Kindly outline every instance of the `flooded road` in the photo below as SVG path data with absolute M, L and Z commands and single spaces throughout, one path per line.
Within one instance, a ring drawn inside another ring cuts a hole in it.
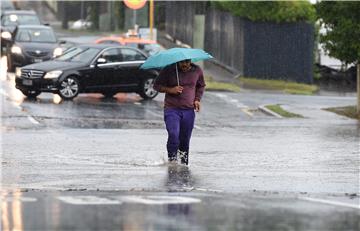
M 202 110 L 197 116 L 190 148 L 190 167 L 167 164 L 165 148 L 167 136 L 163 121 L 163 95 L 159 94 L 154 100 L 144 101 L 136 94 L 119 93 L 112 98 L 105 98 L 100 94 L 81 94 L 72 101 L 62 101 L 58 95 L 45 93 L 32 100 L 25 98 L 14 86 L 14 74 L 2 74 L 0 87 L 2 115 L 1 119 L 2 139 L 2 203 L 3 221 L 8 222 L 12 216 L 19 218 L 6 227 L 24 227 L 36 229 L 80 229 L 95 230 L 99 227 L 131 227 L 138 229 L 151 226 L 156 230 L 178 228 L 184 230 L 194 226 L 199 230 L 217 229 L 270 230 L 331 230 L 356 230 L 358 226 L 359 197 L 360 129 L 359 122 L 322 110 L 327 107 L 355 105 L 356 97 L 328 96 L 299 96 L 261 92 L 244 91 L 240 93 L 218 92 L 206 92 L 202 101 Z M 267 104 L 280 104 L 288 111 L 300 114 L 305 118 L 277 118 L 263 113 L 257 108 Z M 46 209 L 52 215 L 42 220 L 36 218 Z M 201 201 L 190 205 L 183 204 L 184 200 Z M 86 224 L 77 222 L 74 218 L 89 219 Z M 182 201 L 179 205 L 173 204 L 174 199 Z M 157 207 L 145 203 L 161 203 Z M 38 211 L 35 216 L 30 211 Z M 341 224 L 334 228 L 335 223 Z

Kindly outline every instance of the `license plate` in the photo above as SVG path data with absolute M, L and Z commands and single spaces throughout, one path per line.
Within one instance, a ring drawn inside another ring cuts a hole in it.
M 44 61 L 41 59 L 34 59 L 34 61 L 35 63 Z
M 23 80 L 23 85 L 31 86 L 33 84 L 32 80 Z

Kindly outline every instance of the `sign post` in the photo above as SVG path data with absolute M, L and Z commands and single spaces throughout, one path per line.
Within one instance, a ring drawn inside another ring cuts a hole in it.
M 144 7 L 144 4 L 145 6 L 147 0 L 124 0 L 125 5 L 131 9 L 135 10 L 133 12 L 134 26 L 135 28 L 136 23 L 136 19 L 137 15 L 136 14 L 136 10 L 140 9 L 140 8 Z

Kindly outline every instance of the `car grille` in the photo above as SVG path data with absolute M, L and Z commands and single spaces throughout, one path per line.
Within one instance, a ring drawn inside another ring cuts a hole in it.
M 43 76 L 45 72 L 44 71 L 34 70 L 26 70 L 22 69 L 21 72 L 21 77 L 24 78 L 28 78 L 32 79 L 44 77 Z
M 40 52 L 31 51 L 27 51 L 26 53 L 31 56 L 36 57 L 42 57 L 47 56 L 49 52 L 40 51 Z

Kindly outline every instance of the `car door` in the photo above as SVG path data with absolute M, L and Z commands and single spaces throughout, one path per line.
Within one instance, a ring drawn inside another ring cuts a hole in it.
M 118 48 L 109 48 L 105 50 L 104 50 L 100 56 L 97 58 L 104 58 L 106 61 L 106 63 L 98 64 L 97 67 L 97 73 L 101 79 L 102 81 L 102 87 L 105 88 L 111 88 L 116 87 L 117 82 L 116 84 L 115 76 L 118 71 L 120 62 L 121 61 L 120 52 Z
M 119 48 L 122 59 L 121 64 L 120 62 L 120 67 L 116 72 L 116 78 L 117 84 L 121 85 L 122 86 L 138 86 L 140 82 L 142 70 L 140 70 L 140 66 L 144 63 L 147 57 L 136 49 L 128 48 Z

